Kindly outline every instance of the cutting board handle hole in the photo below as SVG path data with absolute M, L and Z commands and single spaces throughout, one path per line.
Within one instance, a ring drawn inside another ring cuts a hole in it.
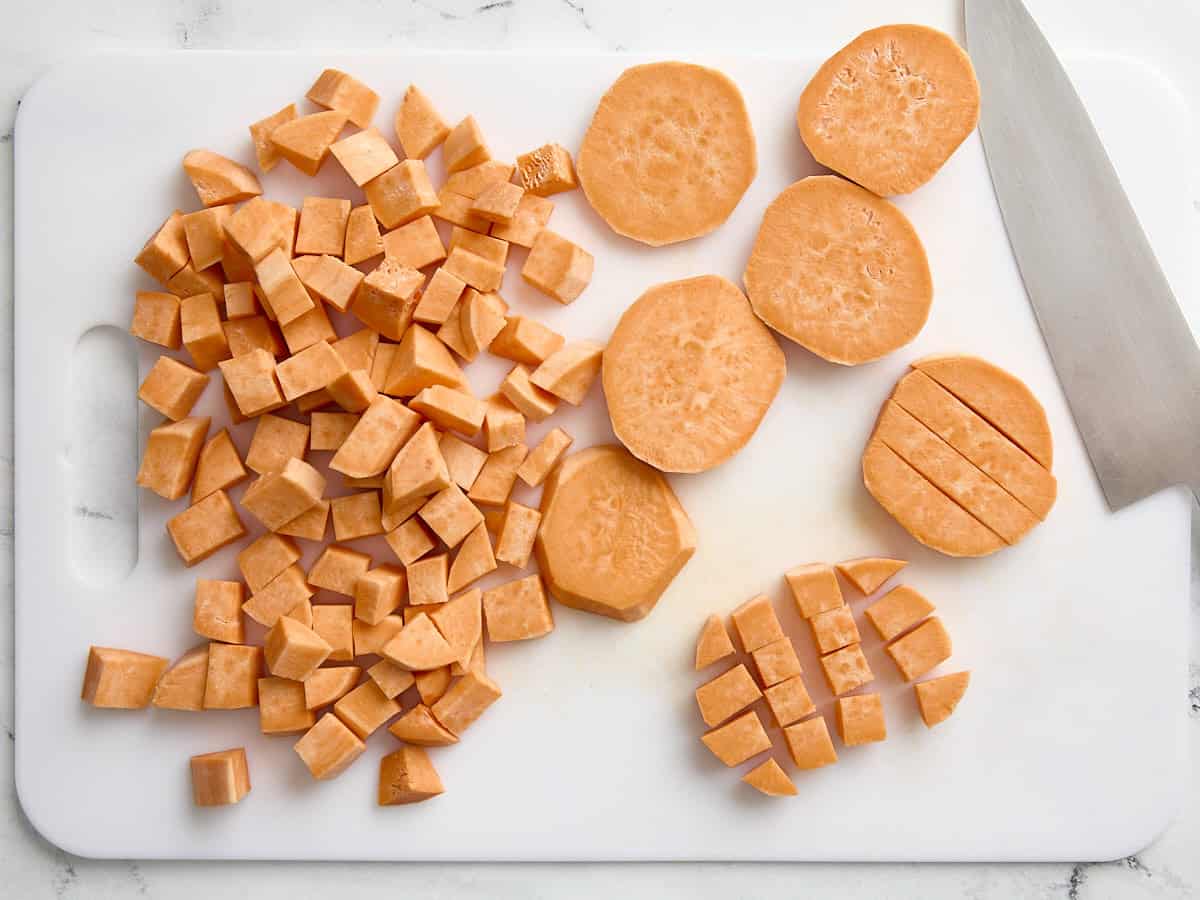
M 138 358 L 133 339 L 125 330 L 102 324 L 85 332 L 76 344 L 71 363 L 70 393 L 66 407 L 69 411 L 68 444 L 66 453 L 69 545 L 72 567 L 80 581 L 99 587 L 120 582 L 132 571 L 138 560 L 138 499 L 135 481 L 138 463 Z

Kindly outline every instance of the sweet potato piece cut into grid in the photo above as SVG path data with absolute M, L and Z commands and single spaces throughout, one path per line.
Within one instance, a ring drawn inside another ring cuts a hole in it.
M 400 740 L 418 746 L 441 746 L 457 743 L 459 738 L 435 720 L 429 707 L 424 704 L 417 704 L 388 727 L 389 732 Z
M 697 643 L 695 657 L 695 670 L 700 670 L 718 661 L 726 658 L 735 652 L 732 642 L 719 615 L 713 614 L 706 619 L 702 627 Z
M 864 611 L 865 617 L 870 621 L 882 640 L 889 641 L 918 623 L 934 611 L 934 605 L 916 590 L 906 585 L 901 585 L 890 591 Z
M 922 719 L 926 726 L 931 728 L 948 718 L 954 711 L 964 695 L 970 681 L 970 671 L 962 671 L 915 684 L 914 690 Z
M 887 558 L 865 557 L 841 562 L 836 565 L 836 569 L 863 595 L 867 596 L 873 593 L 908 564 L 907 561 Z
M 809 770 L 836 763 L 838 758 L 823 717 L 817 717 L 787 726 L 783 729 L 790 755 L 799 769 Z
M 183 157 L 183 167 L 196 190 L 202 204 L 206 207 L 211 207 L 239 202 L 262 194 L 261 184 L 253 172 L 241 164 L 208 150 L 191 150 Z
M 319 668 L 303 682 L 306 706 L 310 709 L 315 709 L 334 702 L 347 693 L 357 684 L 362 671 L 358 666 Z
M 742 776 L 742 781 L 750 785 L 763 794 L 769 796 L 795 796 L 798 792 L 794 784 L 775 759 L 771 757 Z
M 715 677 L 695 690 L 695 697 L 703 720 L 708 727 L 715 727 L 742 710 L 760 698 L 762 694 L 745 665 L 739 665 Z
M 723 725 L 703 735 L 701 740 L 718 759 L 727 766 L 733 767 L 770 748 L 771 742 L 755 710 L 748 710 L 743 714 Z
M 912 681 L 922 676 L 950 657 L 952 652 L 952 640 L 940 618 L 932 617 L 912 631 L 889 644 L 885 649 L 906 681 Z
M 403 97 L 394 119 L 394 126 L 397 138 L 406 156 L 410 158 L 423 159 L 445 140 L 450 128 L 424 93 L 414 85 L 409 85 Z
M 281 156 L 306 175 L 315 176 L 328 156 L 331 145 L 336 141 L 347 121 L 347 116 L 339 111 L 332 110 L 303 116 L 281 124 L 271 132 L 269 139 L 276 150 Z

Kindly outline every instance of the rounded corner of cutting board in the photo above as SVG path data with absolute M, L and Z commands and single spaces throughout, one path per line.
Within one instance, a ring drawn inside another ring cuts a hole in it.
M 77 857 L 93 859 L 112 858 L 118 854 L 106 853 L 88 841 L 95 839 L 96 835 L 74 834 L 71 828 L 70 805 L 57 802 L 52 798 L 45 798 L 39 790 L 32 788 L 24 774 L 27 763 L 23 765 L 21 759 L 22 755 L 18 749 L 16 764 L 14 768 L 14 788 L 19 808 L 28 826 L 40 838 L 63 852 Z M 50 799 L 46 804 L 43 799 Z

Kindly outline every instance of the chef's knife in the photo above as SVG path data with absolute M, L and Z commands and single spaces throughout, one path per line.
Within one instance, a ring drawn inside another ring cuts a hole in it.
M 1014 255 L 1054 364 L 1108 504 L 1114 511 L 1170 485 L 1189 484 L 1200 499 L 1200 351 L 1087 113 L 1056 56 L 1020 0 L 964 0 L 968 47 L 982 88 L 980 129 L 992 179 Z

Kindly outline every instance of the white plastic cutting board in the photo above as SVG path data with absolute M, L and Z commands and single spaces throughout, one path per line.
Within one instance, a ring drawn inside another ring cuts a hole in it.
M 405 809 L 376 807 L 377 760 L 395 741 L 379 731 L 361 761 L 334 782 L 314 783 L 291 750 L 292 739 L 259 736 L 256 710 L 206 714 L 94 711 L 77 700 L 89 643 L 177 656 L 197 641 L 190 629 L 193 578 L 234 576 L 233 550 L 185 572 L 162 531 L 175 507 L 131 488 L 136 459 L 127 436 L 139 417 L 142 436 L 159 418 L 134 402 L 132 393 L 156 355 L 103 329 L 78 342 L 95 325 L 127 326 L 134 289 L 149 286 L 130 260 L 170 209 L 197 205 L 177 160 L 198 145 L 251 161 L 245 125 L 301 95 L 323 65 L 350 69 L 385 95 L 377 123 L 390 134 L 390 117 L 406 84 L 421 83 L 450 120 L 474 112 L 500 158 L 554 139 L 576 148 L 597 98 L 631 58 L 607 56 L 191 54 L 87 59 L 53 71 L 24 98 L 16 130 L 17 786 L 29 819 L 51 841 L 79 855 L 111 857 L 422 859 L 1098 859 L 1136 852 L 1167 824 L 1181 789 L 1189 500 L 1172 491 L 1110 516 L 1093 478 L 1011 260 L 977 138 L 972 136 L 931 184 L 899 202 L 926 243 L 937 288 L 931 319 L 915 344 L 874 365 L 842 370 L 788 346 L 788 379 L 757 436 L 734 461 L 707 475 L 671 479 L 699 532 L 699 550 L 647 621 L 627 626 L 555 606 L 558 628 L 547 640 L 489 649 L 488 667 L 506 693 L 459 745 L 433 753 L 448 791 L 436 801 Z M 810 642 L 786 600 L 780 573 L 797 562 L 885 553 L 913 560 L 905 578 L 933 598 L 956 643 L 947 671 L 969 666 L 973 684 L 957 715 L 931 733 L 920 724 L 912 697 L 874 641 L 867 644 L 888 717 L 887 743 L 841 751 L 836 767 L 796 776 L 800 797 L 784 801 L 759 798 L 701 747 L 690 655 L 699 622 L 763 590 L 775 596 L 801 649 L 813 696 L 833 722 Z M 911 358 L 939 351 L 976 352 L 1020 374 L 1045 402 L 1056 439 L 1060 499 L 1049 521 L 1018 546 L 981 561 L 950 560 L 920 548 L 864 492 L 857 458 L 880 403 Z M 824 52 L 812 49 L 792 59 L 709 59 L 741 84 L 758 134 L 759 175 L 732 218 L 713 236 L 654 251 L 613 236 L 577 193 L 559 196 L 552 225 L 596 254 L 596 278 L 577 303 L 564 309 L 526 288 L 511 267 L 503 292 L 514 306 L 570 336 L 604 339 L 623 310 L 648 284 L 710 271 L 738 280 L 763 208 L 781 188 L 815 169 L 793 126 L 794 101 Z M 1187 190 L 1178 182 L 1192 150 L 1188 110 L 1167 83 L 1137 63 L 1077 59 L 1071 67 L 1179 296 L 1190 299 L 1192 241 Z M 189 802 L 188 756 L 245 744 L 255 787 L 235 808 L 197 811 Z M 355 191 L 331 161 L 315 185 L 282 166 L 264 180 L 268 193 L 296 203 L 306 193 Z M 611 438 L 598 388 L 583 407 L 554 417 L 585 445 Z M 478 391 L 502 374 L 498 363 L 470 368 Z M 199 409 L 222 409 L 215 382 Z

